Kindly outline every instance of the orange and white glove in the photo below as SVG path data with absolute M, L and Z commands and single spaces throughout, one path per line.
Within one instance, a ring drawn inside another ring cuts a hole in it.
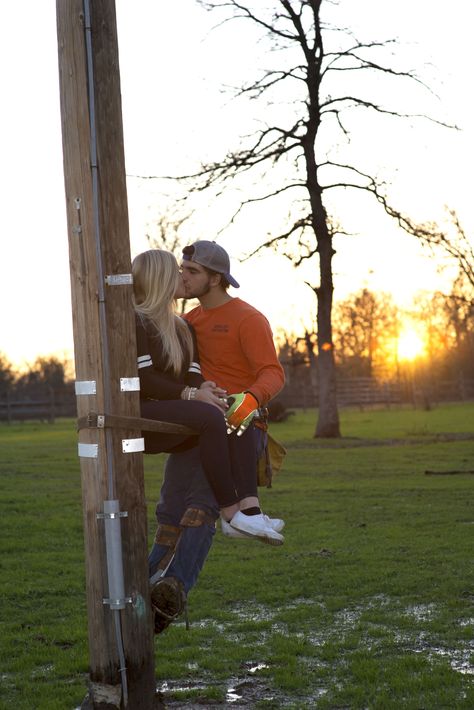
M 241 436 L 245 431 L 252 421 L 258 410 L 259 404 L 256 398 L 249 392 L 243 392 L 229 395 L 227 399 L 229 406 L 225 414 L 227 422 L 227 433 L 229 434 L 237 430 L 237 436 Z

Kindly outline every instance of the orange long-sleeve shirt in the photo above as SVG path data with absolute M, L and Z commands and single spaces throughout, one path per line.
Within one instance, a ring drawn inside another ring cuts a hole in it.
M 202 373 L 206 380 L 212 380 L 230 394 L 250 390 L 258 400 L 260 405 L 264 405 L 282 389 L 285 380 L 283 369 L 278 360 L 269 323 L 263 314 L 247 303 L 238 298 L 234 298 L 221 306 L 205 309 L 199 306 L 183 316 L 194 326 L 197 337 Z

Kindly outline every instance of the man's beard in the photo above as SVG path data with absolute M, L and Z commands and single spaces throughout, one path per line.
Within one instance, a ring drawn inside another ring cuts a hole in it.
M 201 297 L 206 295 L 210 292 L 211 288 L 210 284 L 210 280 L 209 278 L 207 282 L 200 290 L 192 291 L 188 291 L 185 286 L 186 296 L 186 298 L 201 298 Z

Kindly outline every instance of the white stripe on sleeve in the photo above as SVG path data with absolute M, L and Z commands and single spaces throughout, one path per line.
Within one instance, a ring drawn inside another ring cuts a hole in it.
M 153 364 L 150 354 L 146 355 L 140 356 L 137 359 L 137 363 L 138 369 L 139 369 L 152 366 Z

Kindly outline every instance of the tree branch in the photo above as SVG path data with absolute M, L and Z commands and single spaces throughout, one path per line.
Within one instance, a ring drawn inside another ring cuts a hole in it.
M 245 261 L 258 254 L 262 250 L 266 248 L 273 247 L 276 243 L 287 239 L 293 234 L 299 230 L 303 230 L 308 227 L 312 226 L 311 216 L 305 216 L 295 221 L 289 230 L 274 237 L 272 237 L 241 259 Z

